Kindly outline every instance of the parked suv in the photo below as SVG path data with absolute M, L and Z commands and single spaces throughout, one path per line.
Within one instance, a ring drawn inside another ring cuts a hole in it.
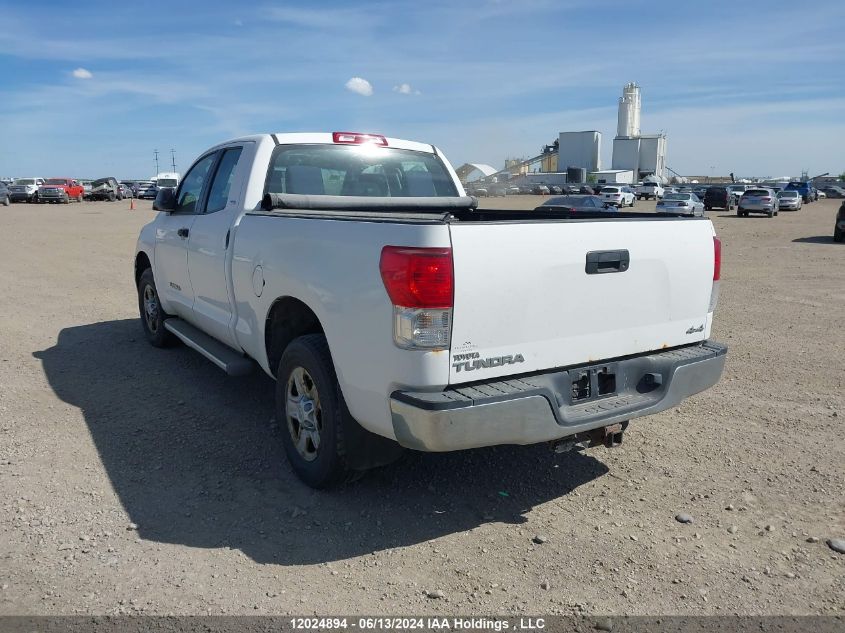
M 98 179 L 93 181 L 90 196 L 91 200 L 107 200 L 111 201 L 123 199 L 122 191 L 116 179 L 112 177 Z
M 714 208 L 721 208 L 729 211 L 733 209 L 733 194 L 727 187 L 719 186 L 710 186 L 705 192 L 703 202 L 706 210 L 708 211 Z
M 633 190 L 628 185 L 619 185 L 617 186 L 603 186 L 600 192 L 602 198 L 607 202 L 620 207 L 627 206 L 634 207 L 636 198 Z
M 10 202 L 11 202 L 10 197 L 10 193 L 6 183 L 0 180 L 0 203 L 4 206 L 9 206 Z
M 737 216 L 743 216 L 747 217 L 750 213 L 764 213 L 771 217 L 778 215 L 779 206 L 778 197 L 771 189 L 757 188 L 753 188 L 746 191 L 741 197 L 737 207 Z
M 24 201 L 29 202 L 38 202 L 38 189 L 44 182 L 44 178 L 17 178 L 9 188 L 9 197 L 12 202 Z

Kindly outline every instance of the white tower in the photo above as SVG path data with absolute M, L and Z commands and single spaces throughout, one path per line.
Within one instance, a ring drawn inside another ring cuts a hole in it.
M 630 138 L 635 138 L 640 136 L 640 120 L 641 102 L 639 85 L 632 82 L 625 85 L 623 89 L 623 96 L 619 99 L 618 114 L 618 118 L 617 137 Z

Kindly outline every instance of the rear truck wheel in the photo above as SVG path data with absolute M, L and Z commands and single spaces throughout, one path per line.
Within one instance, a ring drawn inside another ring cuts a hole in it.
M 402 450 L 397 443 L 369 432 L 359 425 L 352 417 L 347 408 L 334 369 L 327 341 L 323 334 L 309 334 L 295 339 L 288 345 L 279 363 L 276 387 L 276 417 L 281 431 L 283 447 L 293 470 L 302 481 L 313 488 L 325 488 L 356 479 L 364 470 L 393 461 L 401 455 Z
M 82 203 L 83 201 L 83 194 L 79 194 L 76 198 L 76 200 L 78 203 Z
M 139 309 L 143 330 L 148 341 L 155 347 L 167 347 L 173 345 L 177 339 L 172 333 L 164 328 L 164 320 L 170 316 L 161 307 L 152 271 L 149 267 L 142 274 L 138 283 L 138 291 Z
M 845 237 L 845 232 L 837 228 L 834 229 L 833 239 L 835 242 L 839 242 L 841 243 Z
M 112 191 L 108 196 L 109 201 L 113 201 L 112 202 L 116 200 L 116 197 L 114 193 Z

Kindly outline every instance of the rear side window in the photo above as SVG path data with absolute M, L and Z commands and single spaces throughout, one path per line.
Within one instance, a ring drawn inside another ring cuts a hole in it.
M 456 187 L 439 157 L 429 153 L 365 145 L 281 145 L 275 149 L 265 184 L 265 192 L 314 195 L 390 197 L 449 197 L 458 195 Z
M 242 148 L 230 148 L 225 150 L 219 164 L 213 180 L 211 186 L 206 207 L 206 213 L 209 214 L 222 210 L 227 206 L 231 187 Z

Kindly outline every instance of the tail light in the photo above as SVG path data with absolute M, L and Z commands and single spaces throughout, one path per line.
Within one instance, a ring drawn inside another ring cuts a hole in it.
M 721 271 L 721 242 L 719 238 L 715 236 L 713 237 L 714 253 L 713 284 L 712 285 L 710 303 L 708 311 L 713 313 L 717 305 L 719 297 L 719 290 Z
M 386 246 L 382 249 L 379 267 L 384 286 L 394 308 L 394 324 L 393 331 L 394 341 L 397 346 L 406 349 L 442 350 L 448 348 L 450 342 L 453 299 L 453 269 L 452 252 L 450 248 L 425 248 Z
M 680 207 L 684 207 L 688 206 L 686 202 L 681 201 L 681 202 L 678 203 L 679 208 Z
M 764 197 L 760 199 L 763 201 L 766 202 L 772 201 L 770 197 Z

